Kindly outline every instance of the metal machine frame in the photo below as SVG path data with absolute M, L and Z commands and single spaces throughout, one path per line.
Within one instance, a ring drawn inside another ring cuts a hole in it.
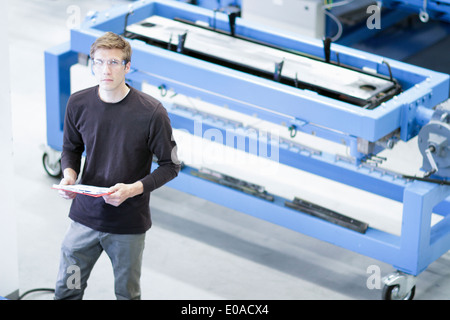
M 277 140 L 269 141 L 278 145 L 280 163 L 364 190 L 403 203 L 403 211 L 401 235 L 397 236 L 369 227 L 363 234 L 287 207 L 283 198 L 274 195 L 274 201 L 267 201 L 232 188 L 199 178 L 191 173 L 196 169 L 184 167 L 177 178 L 170 182 L 168 186 L 273 223 L 393 265 L 409 281 L 385 281 L 388 287 L 406 283 L 408 287 L 402 286 L 402 292 L 411 291 L 415 284 L 413 279 L 450 248 L 450 186 L 419 181 L 412 181 L 365 164 L 368 154 L 361 151 L 361 144 L 373 146 L 385 145 L 386 137 L 397 138 L 406 141 L 417 135 L 420 128 L 430 120 L 433 108 L 448 98 L 449 88 L 449 76 L 337 45 L 331 45 L 331 60 L 336 62 L 338 53 L 339 63 L 398 79 L 404 89 L 402 93 L 385 102 L 378 108 L 369 110 L 321 96 L 308 90 L 301 90 L 177 53 L 148 45 L 140 41 L 130 40 L 133 50 L 132 72 L 127 76 L 130 84 L 138 88 L 144 83 L 169 88 L 184 95 L 194 97 L 278 124 L 283 123 L 290 127 L 350 146 L 351 158 L 343 159 L 324 152 L 315 153 Z M 67 100 L 71 93 L 70 67 L 79 62 L 79 57 L 87 57 L 91 43 L 107 30 L 122 34 L 126 25 L 140 21 L 154 14 L 169 18 L 180 18 L 192 21 L 202 21 L 224 31 L 229 31 L 229 21 L 226 15 L 176 1 L 145 0 L 92 15 L 78 28 L 71 30 L 70 42 L 51 48 L 45 52 L 47 123 L 47 148 L 43 158 L 55 165 L 62 147 L 63 122 Z M 323 57 L 323 42 L 275 33 L 237 18 L 235 33 L 250 38 L 318 57 Z M 184 129 L 194 134 L 195 117 L 169 104 L 167 108 L 174 128 Z M 202 133 L 209 127 L 225 132 L 231 128 L 222 122 L 205 120 Z M 443 220 L 431 227 L 431 212 L 442 214 Z
M 450 22 L 450 1 L 448 0 L 388 0 L 383 0 L 383 5 L 384 5 L 398 9 L 413 11 L 419 11 L 419 17 L 422 22 L 428 22 L 430 18 Z

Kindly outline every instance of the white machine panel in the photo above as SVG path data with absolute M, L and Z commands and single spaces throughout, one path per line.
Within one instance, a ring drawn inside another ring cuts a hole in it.
M 266 26 L 281 29 L 316 38 L 323 39 L 325 32 L 325 15 L 322 8 L 323 4 L 323 0 L 242 0 L 242 18 L 252 21 L 264 24 Z

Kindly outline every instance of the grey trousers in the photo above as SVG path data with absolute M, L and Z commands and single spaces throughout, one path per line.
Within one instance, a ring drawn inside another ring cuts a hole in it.
M 128 299 L 140 299 L 141 294 L 140 289 L 140 279 L 143 253 L 145 242 L 145 233 L 141 234 L 113 234 L 95 231 L 79 223 L 73 221 L 70 225 L 61 246 L 61 254 L 60 265 L 55 290 L 55 299 L 66 299 L 79 300 L 83 298 L 89 276 L 101 253 L 105 251 L 112 263 L 114 275 L 114 289 L 117 300 Z

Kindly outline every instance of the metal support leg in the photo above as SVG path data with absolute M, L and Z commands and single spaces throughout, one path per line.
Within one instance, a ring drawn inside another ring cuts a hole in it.
M 69 42 L 64 44 L 54 47 L 45 52 L 45 65 L 46 99 L 47 123 L 47 142 L 50 147 L 57 150 L 61 150 L 62 142 L 63 127 L 66 105 L 71 93 L 70 72 L 70 67 L 78 62 L 78 53 L 71 51 Z
M 431 183 L 421 182 L 416 182 L 404 189 L 402 226 L 401 237 L 401 247 L 402 263 L 403 267 L 396 266 L 398 269 L 409 274 L 416 275 L 426 269 L 428 265 L 438 257 L 444 253 L 442 247 L 437 247 L 431 242 L 433 231 L 431 224 L 431 218 L 433 210 L 436 206 L 450 195 L 450 187 Z
M 63 129 L 66 105 L 71 93 L 70 72 L 70 67 L 78 62 L 78 54 L 70 50 L 69 42 L 64 44 L 54 47 L 45 52 L 45 70 L 46 92 L 47 130 L 47 145 L 43 146 L 43 156 L 42 160 L 45 171 L 52 177 L 59 177 L 61 174 L 60 157 L 60 150 L 62 149 Z
M 416 276 L 427 268 L 429 264 L 435 260 L 444 253 L 450 247 L 450 239 L 444 234 L 436 230 L 440 230 L 431 226 L 431 219 L 432 213 L 435 207 L 450 195 L 450 187 L 431 183 L 421 182 L 416 182 L 405 188 L 403 200 L 403 212 L 401 242 L 399 254 L 399 265 L 395 266 L 399 271 L 389 275 L 383 279 L 385 285 L 382 294 L 383 299 L 392 300 L 411 300 L 415 294 Z

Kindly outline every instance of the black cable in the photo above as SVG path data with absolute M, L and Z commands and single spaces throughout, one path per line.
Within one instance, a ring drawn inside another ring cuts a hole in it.
M 295 125 L 291 125 L 288 129 L 290 132 L 290 137 L 293 138 L 296 136 L 297 132 L 297 127 Z
M 402 175 L 402 177 L 406 179 L 422 181 L 432 183 L 443 185 L 450 185 L 450 181 L 446 180 L 435 179 L 426 177 L 419 177 L 406 175 Z
M 35 289 L 29 290 L 24 293 L 18 297 L 18 300 L 22 300 L 25 296 L 31 293 L 41 291 L 51 292 L 55 292 L 55 289 L 47 288 L 37 288 Z
M 123 32 L 123 36 L 127 37 L 125 36 L 127 36 L 126 32 L 127 34 L 127 29 L 126 31 L 128 24 L 128 17 L 133 14 L 135 13 L 133 11 L 129 11 L 125 16 L 124 28 Z
M 390 65 L 389 64 L 386 60 L 383 60 L 382 62 L 384 65 L 385 63 L 388 68 L 390 79 L 392 81 L 393 81 L 393 77 Z

